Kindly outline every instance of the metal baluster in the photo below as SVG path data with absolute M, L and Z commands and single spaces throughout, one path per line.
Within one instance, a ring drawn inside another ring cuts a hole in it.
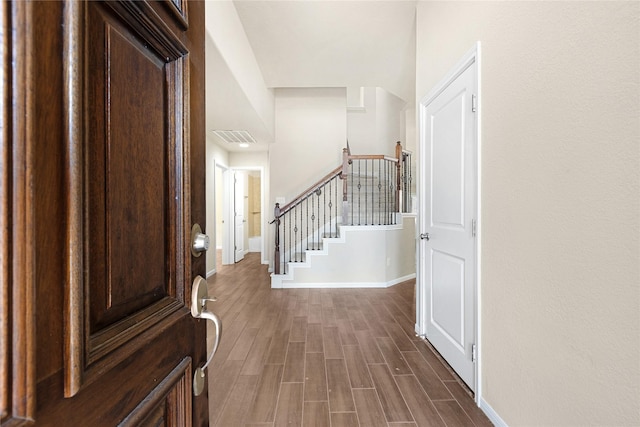
M 353 225 L 354 219 L 354 206 L 355 202 L 354 195 L 354 177 L 353 179 L 354 171 L 354 167 L 353 162 L 349 165 L 350 169 L 351 178 L 350 182 L 351 186 L 351 201 L 350 205 L 351 211 L 351 217 L 350 224 L 344 224 L 347 225 Z
M 286 274 L 287 259 L 287 255 L 286 257 L 287 251 L 287 219 L 290 215 L 289 211 L 282 217 L 283 221 L 283 248 L 285 252 L 285 256 L 283 258 L 282 257 L 285 268 L 285 272 Z M 290 260 L 290 251 L 289 253 L 289 262 Z M 289 240 L 289 245 L 290 243 L 290 238 Z M 290 234 L 290 229 L 289 232 Z
M 409 154 L 409 180 L 408 191 L 410 197 L 412 195 L 412 156 L 413 155 Z M 409 197 L 409 200 L 408 211 L 413 211 L 413 209 L 412 205 L 413 199 Z
M 323 237 L 326 236 L 326 188 L 326 184 L 324 184 L 322 193 L 323 195 L 323 217 L 322 219 Z
M 393 203 L 393 176 L 394 166 L 392 162 L 388 162 L 387 186 L 388 192 L 388 196 L 387 203 L 388 201 L 387 218 L 387 224 L 391 224 L 391 215 Z
M 295 251 L 294 254 L 294 258 L 295 262 L 298 262 L 298 254 L 296 250 L 298 238 L 297 216 L 298 209 L 298 205 L 296 205 L 294 209 L 294 224 L 295 241 L 295 245 L 293 249 Z
M 384 174 L 385 180 L 384 191 L 385 199 L 384 197 L 385 203 L 385 210 L 384 208 L 385 216 L 385 225 L 387 225 L 388 221 L 388 184 L 387 186 L 388 178 L 388 166 L 389 162 L 385 160 L 385 169 Z
M 365 208 L 364 216 L 365 220 L 365 225 L 368 225 L 368 200 L 367 189 L 365 188 L 364 196 L 365 196 L 364 202 Z M 364 178 L 366 183 L 369 177 L 368 174 L 368 163 L 366 159 L 364 160 L 365 170 L 365 176 Z
M 329 183 L 329 205 L 328 203 L 329 211 L 329 232 L 331 236 L 332 237 L 333 237 L 332 226 L 332 214 L 331 210 L 332 206 L 332 201 L 331 196 L 332 198 L 332 184 L 335 179 L 334 177 Z
M 361 211 L 362 213 L 361 204 L 361 162 L 362 161 L 358 160 L 358 211 L 357 209 L 358 217 L 358 222 L 357 226 L 361 224 Z

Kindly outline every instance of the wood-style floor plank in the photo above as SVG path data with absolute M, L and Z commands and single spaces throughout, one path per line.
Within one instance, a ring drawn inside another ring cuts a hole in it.
M 412 351 L 416 349 L 413 344 L 404 331 L 397 323 L 393 322 L 394 323 L 389 322 L 384 324 L 385 328 L 393 340 L 400 351 Z
M 382 407 L 386 417 L 387 421 L 391 422 L 414 421 L 414 420 L 391 374 L 388 369 L 387 364 L 383 365 L 369 365 L 370 371 L 378 393 Z
M 244 362 L 241 373 L 243 375 L 260 375 L 267 356 L 267 352 L 271 343 L 271 337 L 264 335 L 259 335 L 254 341 L 252 346 L 247 355 Z
M 393 375 L 401 375 L 412 374 L 411 370 L 405 361 L 404 357 L 391 338 L 381 337 L 377 337 L 376 341 L 381 352 L 390 370 Z M 416 351 L 415 353 L 419 355 Z
M 366 362 L 370 364 L 375 363 L 386 363 L 378 347 L 375 339 L 373 335 L 368 331 L 358 331 L 354 334 L 356 334 L 359 344 Z
M 406 352 L 403 353 L 408 364 L 411 368 L 415 376 L 420 384 L 431 400 L 453 399 L 451 394 L 432 368 L 429 364 L 424 363 L 424 360 L 418 352 Z
M 328 396 L 324 354 L 320 353 L 307 353 L 305 356 L 306 360 L 305 367 L 305 377 L 304 400 L 307 401 L 328 401 Z
M 297 316 L 293 318 L 293 320 L 289 340 L 291 342 L 303 342 L 306 340 L 307 328 L 307 316 Z
M 283 383 L 288 383 L 293 382 L 302 383 L 304 380 L 305 345 L 304 342 L 289 342 L 288 350 L 284 367 L 284 372 L 282 380 Z
M 215 423 L 210 419 L 211 425 L 223 427 L 228 426 L 240 426 L 244 424 L 245 418 L 247 413 L 246 408 L 251 404 L 258 380 L 258 376 L 245 376 L 241 375 L 238 378 L 229 396 L 222 412 L 219 418 Z
M 329 396 L 329 402 L 330 412 L 346 412 L 355 411 L 347 369 L 343 359 L 325 359 L 326 368 L 327 384 Z
M 467 415 L 456 400 L 445 400 L 441 401 L 435 401 L 433 402 L 439 413 L 448 427 L 466 427 L 475 425 L 471 419 Z
M 278 397 L 283 369 L 283 365 L 265 365 L 259 381 L 253 403 L 249 410 L 248 422 L 274 422 L 276 404 Z
M 228 356 L 226 360 L 245 360 L 259 330 L 258 328 L 245 328 L 242 332 Z
M 226 361 L 223 364 L 209 368 L 208 377 L 208 386 L 210 405 L 210 419 L 214 420 L 218 418 L 229 395 L 229 391 L 231 390 L 235 383 L 242 367 L 242 361 Z
M 307 326 L 307 331 L 306 352 L 311 353 L 319 352 L 322 353 L 324 352 L 323 338 L 322 333 L 322 324 L 310 323 Z
M 302 400 L 300 397 L 303 391 L 303 383 L 282 383 L 279 397 L 277 405 L 274 427 L 281 427 L 298 426 L 302 424 Z
M 375 389 L 353 389 L 353 395 L 359 420 L 362 426 L 375 427 L 386 427 L 387 425 L 386 419 Z
M 316 401 L 312 402 L 304 402 L 303 411 L 303 427 L 329 427 L 330 423 L 329 410 L 327 401 Z
M 372 388 L 373 384 L 369 372 L 368 368 L 361 351 L 358 345 L 343 346 L 344 354 L 350 381 L 352 388 Z
M 219 297 L 217 302 L 208 304 L 208 309 L 219 314 L 224 324 L 219 349 L 208 371 L 210 418 L 211 426 L 234 427 L 238 426 L 273 427 L 281 425 L 327 427 L 353 426 L 370 427 L 414 427 L 450 424 L 489 427 L 491 423 L 431 346 L 414 335 L 415 281 L 404 282 L 387 289 L 271 289 L 268 268 L 260 263 L 260 255 L 251 253 L 236 265 L 218 266 L 217 274 L 208 279 L 209 294 Z M 208 324 L 207 342 L 210 349 L 215 338 L 212 325 Z
M 323 331 L 324 353 L 326 358 L 336 358 L 341 359 L 344 357 L 341 344 L 339 330 L 337 326 L 333 326 L 331 327 L 324 327 Z
M 426 395 L 414 376 L 398 376 L 395 379 L 404 398 L 416 422 L 419 426 L 430 427 L 443 427 L 445 426 L 436 409 Z
M 478 427 L 492 427 L 493 425 L 488 419 L 486 415 L 480 410 L 471 397 L 456 380 L 444 381 L 445 385 L 467 414 Z
M 357 414 L 354 412 L 344 412 L 340 413 L 330 413 L 331 419 L 331 427 L 359 427 L 360 425 L 358 422 Z

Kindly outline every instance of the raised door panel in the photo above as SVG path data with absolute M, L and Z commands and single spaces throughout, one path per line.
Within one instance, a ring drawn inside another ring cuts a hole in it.
M 88 68 L 93 71 L 87 75 L 91 96 L 88 103 L 91 119 L 88 127 L 87 164 L 90 228 L 89 262 L 90 330 L 93 334 L 168 296 L 176 296 L 169 286 L 175 283 L 175 274 L 171 277 L 167 268 L 174 254 L 170 253 L 170 214 L 164 195 L 174 192 L 168 178 L 167 167 L 174 168 L 167 160 L 172 141 L 167 137 L 165 129 L 165 61 L 133 35 L 90 3 L 88 45 L 97 48 L 89 55 Z M 102 45 L 106 48 L 104 54 L 100 54 Z
M 75 45 L 72 34 L 66 40 L 70 49 L 67 76 L 77 74 L 78 78 L 69 82 L 73 97 L 67 103 L 67 118 L 78 126 L 69 133 L 67 149 L 69 166 L 68 189 L 73 196 L 68 213 L 70 244 L 67 252 L 70 278 L 66 311 L 66 396 L 73 396 L 85 384 L 97 379 L 103 372 L 136 352 L 148 339 L 158 334 L 185 312 L 185 283 L 190 275 L 190 257 L 184 250 L 189 209 L 188 187 L 182 172 L 189 169 L 187 156 L 188 134 L 183 127 L 188 122 L 188 59 L 187 50 L 147 2 L 94 2 L 90 1 L 77 6 L 76 12 L 66 17 L 76 25 L 84 45 Z

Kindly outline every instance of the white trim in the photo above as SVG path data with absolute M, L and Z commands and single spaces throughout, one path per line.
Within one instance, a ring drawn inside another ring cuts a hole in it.
M 216 270 L 215 268 L 211 270 L 206 273 L 206 277 L 207 279 L 211 277 L 215 274 L 216 274 Z
M 480 409 L 484 412 L 493 424 L 497 427 L 508 427 L 508 425 L 497 413 L 483 398 L 479 405 Z
M 260 251 L 261 255 L 261 264 L 269 264 L 269 260 L 266 259 L 266 245 L 267 229 L 268 223 L 265 218 L 266 207 L 266 199 L 265 195 L 266 189 L 265 168 L 262 166 L 242 166 L 238 167 L 232 167 L 231 170 L 236 171 L 258 171 L 260 174 L 260 191 L 261 199 L 260 203 L 261 207 L 260 219 L 261 229 L 261 236 L 262 238 Z M 247 248 L 245 255 L 250 251 Z
M 343 289 L 356 288 L 388 288 L 416 277 L 415 273 L 386 282 L 332 282 L 310 283 L 299 283 L 293 282 L 281 283 L 278 288 L 285 289 L 312 288 L 339 288 Z
M 475 265 L 476 271 L 476 380 L 475 401 L 479 405 L 482 398 L 482 336 L 481 332 L 482 316 L 481 292 L 482 286 L 481 278 L 482 254 L 482 214 L 482 187 L 481 183 L 482 171 L 482 101 L 483 99 L 481 85 L 482 79 L 481 42 L 477 41 L 475 46 L 476 54 L 477 109 L 476 132 L 477 141 L 476 150 L 476 210 L 476 261 Z
M 427 95 L 422 98 L 419 103 L 421 105 L 428 105 L 432 101 L 445 89 L 449 86 L 449 84 L 465 71 L 470 65 L 477 61 L 479 50 L 480 42 L 477 42 L 462 58 L 440 81 L 436 86 L 429 91 Z

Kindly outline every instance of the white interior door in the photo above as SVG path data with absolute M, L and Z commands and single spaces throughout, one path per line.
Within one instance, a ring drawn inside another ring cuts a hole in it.
M 475 390 L 475 362 L 473 353 L 476 340 L 476 248 L 475 236 L 477 208 L 476 194 L 477 136 L 476 110 L 477 78 L 477 66 L 475 59 L 450 75 L 431 97 L 427 97 L 420 107 L 422 185 L 423 193 L 421 199 L 420 283 L 423 300 L 422 332 L 471 389 Z
M 244 244 L 245 240 L 244 236 L 245 230 L 245 173 L 237 170 L 234 174 L 234 232 L 235 262 L 241 261 L 244 257 L 245 249 Z

